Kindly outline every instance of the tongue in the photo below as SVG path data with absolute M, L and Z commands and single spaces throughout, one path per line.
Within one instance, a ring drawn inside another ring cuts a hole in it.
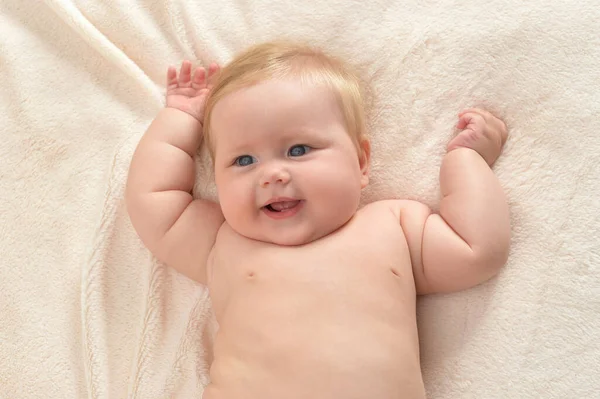
M 296 206 L 299 202 L 298 200 L 294 201 L 287 201 L 277 202 L 270 204 L 273 209 L 278 212 L 290 209 Z

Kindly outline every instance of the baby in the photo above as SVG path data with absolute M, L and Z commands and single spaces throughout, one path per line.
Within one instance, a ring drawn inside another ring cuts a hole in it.
M 362 90 L 359 79 L 342 62 L 310 47 L 286 43 L 269 43 L 252 47 L 221 70 L 214 64 L 191 71 L 191 62 L 184 61 L 179 72 L 173 67 L 168 68 L 166 105 L 149 127 L 133 155 L 125 196 L 132 223 L 144 244 L 161 261 L 194 280 L 208 286 L 219 328 L 214 343 L 214 358 L 210 372 L 211 383 L 205 388 L 203 399 L 372 399 L 425 398 L 425 391 L 421 374 L 415 309 L 416 295 L 457 291 L 472 287 L 493 277 L 507 260 L 510 236 L 508 204 L 500 184 L 490 168 L 500 154 L 507 137 L 506 125 L 487 111 L 470 108 L 459 114 L 457 136 L 450 142 L 439 173 L 442 197 L 439 215 L 425 205 L 411 200 L 382 200 L 359 208 L 360 192 L 369 182 L 370 147 L 365 125 Z M 193 198 L 196 153 L 203 139 L 212 156 L 219 203 Z

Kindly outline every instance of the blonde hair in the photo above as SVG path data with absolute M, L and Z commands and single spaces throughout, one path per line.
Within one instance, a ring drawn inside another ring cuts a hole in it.
M 212 87 L 206 102 L 203 133 L 205 142 L 214 161 L 214 143 L 211 139 L 211 116 L 215 105 L 223 98 L 234 91 L 251 86 L 270 79 L 297 78 L 302 84 L 313 85 L 324 85 L 332 90 L 336 97 L 343 115 L 347 131 L 357 146 L 366 138 L 366 126 L 364 108 L 365 103 L 363 87 L 358 75 L 347 65 L 338 58 L 328 55 L 318 49 L 306 45 L 290 42 L 279 41 L 260 44 L 250 48 L 238 55 L 227 65 L 222 69 Z

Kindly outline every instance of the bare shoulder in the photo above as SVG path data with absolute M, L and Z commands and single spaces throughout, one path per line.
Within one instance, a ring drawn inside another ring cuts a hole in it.
M 377 220 L 381 220 L 390 216 L 395 219 L 395 224 L 403 233 L 410 247 L 414 249 L 420 245 L 426 220 L 431 215 L 432 211 L 428 206 L 420 202 L 412 200 L 396 199 L 391 200 L 384 200 L 375 202 L 369 205 L 378 216 L 374 216 Z
M 390 200 L 384 200 L 376 201 L 364 206 L 361 211 L 369 214 L 369 216 L 374 216 L 384 218 L 393 217 L 396 221 L 401 222 L 405 219 L 421 218 L 426 217 L 431 213 L 431 209 L 426 205 L 420 202 L 412 200 L 396 199 L 392 199 Z
M 423 238 L 426 221 L 432 213 L 431 209 L 426 205 L 417 201 L 409 200 L 383 200 L 372 203 L 365 207 L 365 212 L 372 213 L 367 216 L 375 222 L 378 229 L 388 225 L 386 231 L 390 233 L 390 229 L 395 229 L 396 233 L 394 235 L 398 241 L 398 245 L 406 245 L 408 249 L 413 268 L 417 268 L 417 272 L 414 272 L 418 290 L 419 288 L 419 281 L 418 268 L 420 268 L 422 263 L 422 248 Z M 385 220 L 392 219 L 392 223 Z

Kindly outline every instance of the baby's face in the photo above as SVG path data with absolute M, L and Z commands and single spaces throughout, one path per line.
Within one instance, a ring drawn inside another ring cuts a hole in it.
M 220 204 L 226 220 L 235 231 L 249 238 L 281 245 L 300 245 L 322 237 L 334 231 L 348 221 L 358 208 L 361 191 L 367 184 L 368 158 L 359 162 L 358 150 L 346 130 L 341 112 L 333 94 L 326 87 L 308 87 L 292 80 L 271 80 L 235 92 L 223 98 L 214 107 L 211 120 L 215 167 L 215 177 Z

